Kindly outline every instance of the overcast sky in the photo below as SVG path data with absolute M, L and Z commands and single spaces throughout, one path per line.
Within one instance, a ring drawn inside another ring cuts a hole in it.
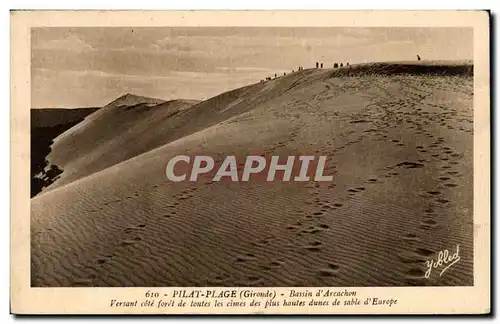
M 128 93 L 164 99 L 206 99 L 225 91 L 256 82 L 266 77 L 294 69 L 301 65 L 306 68 L 313 67 L 316 61 L 324 62 L 326 67 L 331 67 L 334 62 L 348 62 L 352 64 L 366 62 L 415 60 L 417 52 L 424 60 L 460 60 L 473 58 L 472 29 L 449 28 L 221 28 L 36 28 L 32 29 L 32 108 L 53 108 L 103 106 L 121 95 Z

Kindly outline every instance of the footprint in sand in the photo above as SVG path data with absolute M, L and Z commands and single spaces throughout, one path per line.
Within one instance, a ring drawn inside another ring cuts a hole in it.
M 397 167 L 401 167 L 406 169 L 423 168 L 425 165 L 421 163 L 414 162 L 408 161 L 404 161 L 394 165 Z
M 265 238 L 251 244 L 258 246 L 266 246 L 274 239 L 276 238 L 274 237 L 269 237 Z
M 376 178 L 371 178 L 367 180 L 367 182 L 372 183 L 374 183 L 378 181 L 378 179 Z
M 334 208 L 328 203 L 321 203 L 323 204 L 319 204 L 324 208 L 320 209 L 324 212 L 327 212 L 328 210 Z
M 235 262 L 239 263 L 243 263 L 248 261 L 252 261 L 257 259 L 255 255 L 250 253 L 247 254 L 243 255 L 241 255 L 237 256 Z
M 317 241 L 313 242 L 310 245 L 304 246 L 304 250 L 305 249 L 312 252 L 319 252 L 321 249 L 322 243 Z
M 438 203 L 445 205 L 443 204 L 448 204 L 449 202 L 449 200 L 441 198 L 436 200 Z
M 425 229 L 430 229 L 435 228 L 439 225 L 438 224 L 435 220 L 428 218 L 430 219 L 425 219 L 421 221 L 420 226 L 420 228 Z
M 286 262 L 280 261 L 272 261 L 270 264 L 271 267 L 276 268 L 282 267 L 285 263 Z
M 265 270 L 270 270 L 277 269 L 283 266 L 284 264 L 284 262 L 282 261 L 272 261 L 272 262 L 261 265 L 260 267 Z
M 447 183 L 443 185 L 450 188 L 451 188 L 459 186 L 457 184 L 451 183 Z
M 216 275 L 215 277 L 207 280 L 207 284 L 210 286 L 223 286 L 224 284 L 229 278 L 227 275 Z
M 427 214 L 434 214 L 435 212 L 435 210 L 434 210 L 432 205 L 428 205 L 430 206 L 425 210 L 423 211 Z
M 107 256 L 100 257 L 96 259 L 96 263 L 99 265 L 103 265 L 109 262 L 112 257 L 112 255 L 105 255 Z
M 324 229 L 317 227 L 313 226 L 311 226 L 307 229 L 305 229 L 301 231 L 298 235 L 302 234 L 300 233 L 311 234 L 315 234 L 324 231 Z
M 405 235 L 401 236 L 401 240 L 402 238 L 403 240 L 412 242 L 416 241 L 420 241 L 420 239 L 416 234 L 412 233 L 408 233 Z
M 121 244 L 122 246 L 126 246 L 136 244 L 142 241 L 142 238 L 138 236 L 135 237 L 131 239 L 125 239 Z

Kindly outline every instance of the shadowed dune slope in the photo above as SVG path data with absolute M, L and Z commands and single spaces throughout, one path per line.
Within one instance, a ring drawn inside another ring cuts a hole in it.
M 52 127 L 57 125 L 61 125 L 77 123 L 81 121 L 89 115 L 93 113 L 100 108 L 73 108 L 69 109 L 47 108 L 41 108 L 39 109 L 31 109 L 31 127 L 33 128 Z
M 30 114 L 31 119 L 30 128 L 31 133 L 30 140 L 30 149 L 31 197 L 39 193 L 42 189 L 52 183 L 60 171 L 57 166 L 50 165 L 46 159 L 55 138 L 82 121 L 89 115 L 100 108 L 77 108 L 75 109 L 31 109 Z
M 333 69 L 313 69 L 291 74 L 268 82 L 234 90 L 193 106 L 177 115 L 190 116 L 165 133 L 165 145 L 33 198 L 31 220 L 32 286 L 356 286 L 473 285 L 473 213 L 472 198 L 473 80 L 468 74 L 454 75 L 408 73 L 388 75 L 369 74 L 332 77 Z M 213 156 L 220 162 L 226 155 L 236 155 L 241 168 L 247 154 L 284 156 L 298 153 L 328 156 L 328 165 L 336 171 L 332 183 L 268 183 L 257 180 L 245 183 L 224 181 L 215 183 L 205 176 L 194 182 L 170 183 L 165 176 L 165 166 L 172 155 L 200 153 Z M 444 249 L 454 252 L 458 244 L 461 259 L 440 276 L 437 268 L 427 280 L 425 263 Z

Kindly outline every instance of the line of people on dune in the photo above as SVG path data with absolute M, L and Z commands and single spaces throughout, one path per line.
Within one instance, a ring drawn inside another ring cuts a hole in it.
M 342 64 L 344 63 L 334 63 L 333 68 L 337 68 L 345 66 Z M 323 68 L 323 63 L 317 62 L 316 63 L 316 68 Z M 348 63 L 347 61 L 346 66 L 349 66 L 349 62 Z
M 333 68 L 341 68 L 344 66 L 343 63 L 334 63 Z M 316 68 L 323 68 L 324 64 L 319 62 L 316 62 Z M 299 66 L 297 71 L 302 71 L 304 67 L 300 66 Z M 274 78 L 270 77 L 266 77 L 266 81 L 272 80 Z M 421 61 L 421 57 L 417 54 L 417 61 Z M 275 72 L 274 79 L 275 79 L 278 77 L 276 73 Z M 347 68 L 349 66 L 349 62 L 347 62 L 346 65 Z M 260 83 L 263 83 L 264 81 L 265 80 L 260 80 Z M 283 76 L 286 76 L 286 72 L 284 72 Z M 296 72 L 294 71 L 296 70 L 292 70 L 292 73 Z
M 337 68 L 345 66 L 342 64 L 344 63 L 334 63 L 333 68 Z M 316 68 L 323 68 L 323 63 L 317 62 L 316 63 Z M 273 79 L 273 77 L 266 77 L 265 81 L 269 81 Z M 304 68 L 301 66 L 299 66 L 297 70 L 298 71 L 302 71 Z M 278 76 L 277 73 L 274 74 L 274 78 L 275 80 Z M 285 72 L 284 71 L 283 76 L 285 76 L 288 74 Z M 349 66 L 349 64 L 347 61 L 346 66 Z M 292 70 L 292 73 L 297 72 L 294 70 Z M 265 82 L 263 81 L 265 80 L 260 80 L 261 83 Z

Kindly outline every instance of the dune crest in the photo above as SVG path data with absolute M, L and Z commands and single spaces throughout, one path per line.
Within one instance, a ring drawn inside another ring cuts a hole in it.
M 332 77 L 349 75 L 353 76 L 374 75 L 399 75 L 403 74 L 412 75 L 446 75 L 473 76 L 473 65 L 472 61 L 421 61 L 419 62 L 384 62 L 361 64 L 357 64 L 343 67 L 335 70 L 331 75 Z
M 135 95 L 130 93 L 128 93 L 107 104 L 106 106 L 110 107 L 131 106 L 137 105 L 139 104 L 152 105 L 156 105 L 161 104 L 165 102 L 165 100 L 155 98 L 151 98 L 142 96 Z

